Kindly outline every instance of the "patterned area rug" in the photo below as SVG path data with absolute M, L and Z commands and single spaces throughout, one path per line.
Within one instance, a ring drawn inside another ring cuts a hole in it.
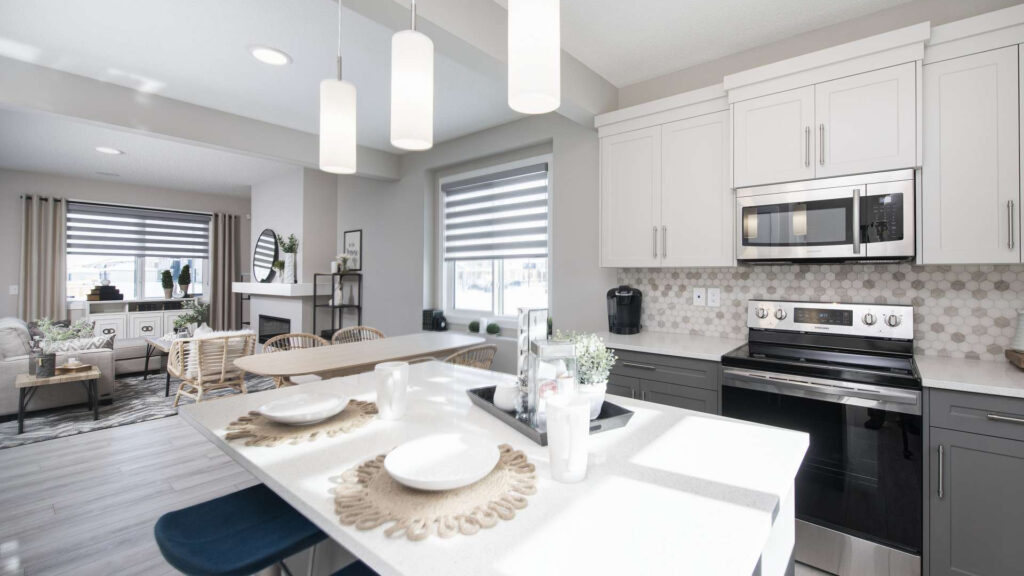
M 31 413 L 25 417 L 25 432 L 17 435 L 17 419 L 0 423 L 0 449 L 32 443 L 176 415 L 177 411 L 173 406 L 177 382 L 172 380 L 170 397 L 164 397 L 165 383 L 164 374 L 155 374 L 145 381 L 140 374 L 118 378 L 113 400 L 110 405 L 100 405 L 99 420 L 93 421 L 91 412 L 83 405 L 71 406 Z M 273 379 L 250 375 L 247 379 L 247 391 L 254 392 L 274 388 Z M 210 397 L 235 394 L 227 389 L 210 393 Z M 191 404 L 191 399 L 183 399 L 181 405 Z

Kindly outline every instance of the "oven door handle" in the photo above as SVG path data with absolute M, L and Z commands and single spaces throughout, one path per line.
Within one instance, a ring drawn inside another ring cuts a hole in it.
M 733 378 L 723 382 L 723 385 L 794 396 L 813 398 L 836 403 L 854 403 L 867 407 L 878 407 L 894 411 L 919 415 L 921 411 L 920 393 L 888 389 L 884 390 L 854 386 L 842 382 L 823 379 L 799 379 L 790 376 L 750 370 L 727 368 L 723 370 L 724 376 Z M 856 398 L 855 402 L 849 401 Z

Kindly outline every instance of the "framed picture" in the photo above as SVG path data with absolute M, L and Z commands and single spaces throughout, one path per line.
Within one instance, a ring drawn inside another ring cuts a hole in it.
M 345 231 L 343 237 L 344 252 L 348 257 L 348 269 L 351 271 L 362 271 L 362 230 L 355 230 Z

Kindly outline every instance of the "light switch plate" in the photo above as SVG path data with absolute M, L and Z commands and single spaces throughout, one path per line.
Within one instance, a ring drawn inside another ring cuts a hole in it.
M 714 307 L 719 307 L 721 304 L 721 289 L 717 287 L 707 288 L 707 306 Z
M 9 295 L 18 295 L 19 293 L 19 285 L 15 284 L 11 284 L 13 285 L 9 285 Z
M 698 288 L 693 288 L 693 306 L 706 306 L 707 293 L 706 289 L 702 287 Z

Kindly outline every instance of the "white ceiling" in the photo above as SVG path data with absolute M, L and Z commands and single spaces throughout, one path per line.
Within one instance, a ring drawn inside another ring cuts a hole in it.
M 248 197 L 251 184 L 262 182 L 294 168 L 288 164 L 119 130 L 48 114 L 0 109 L 0 168 L 60 174 L 70 176 L 130 183 L 147 186 Z M 115 156 L 95 152 L 97 145 L 120 149 L 126 154 Z
M 0 5 L 0 55 L 312 133 L 318 132 L 318 82 L 334 76 L 337 36 L 336 3 L 331 0 L 1 0 Z M 343 15 L 344 76 L 358 87 L 359 142 L 364 146 L 394 152 L 389 142 L 389 101 L 390 39 L 393 31 L 346 8 Z M 435 60 L 435 141 L 439 142 L 511 121 L 518 117 L 506 104 L 503 66 L 486 76 L 437 53 Z M 275 67 L 256 62 L 247 51 L 250 45 L 267 45 L 286 51 L 294 60 L 290 66 Z
M 652 0 L 634 1 L 612 0 L 562 0 L 561 26 L 563 48 L 614 85 L 620 87 L 662 75 L 898 5 L 911 0 Z

